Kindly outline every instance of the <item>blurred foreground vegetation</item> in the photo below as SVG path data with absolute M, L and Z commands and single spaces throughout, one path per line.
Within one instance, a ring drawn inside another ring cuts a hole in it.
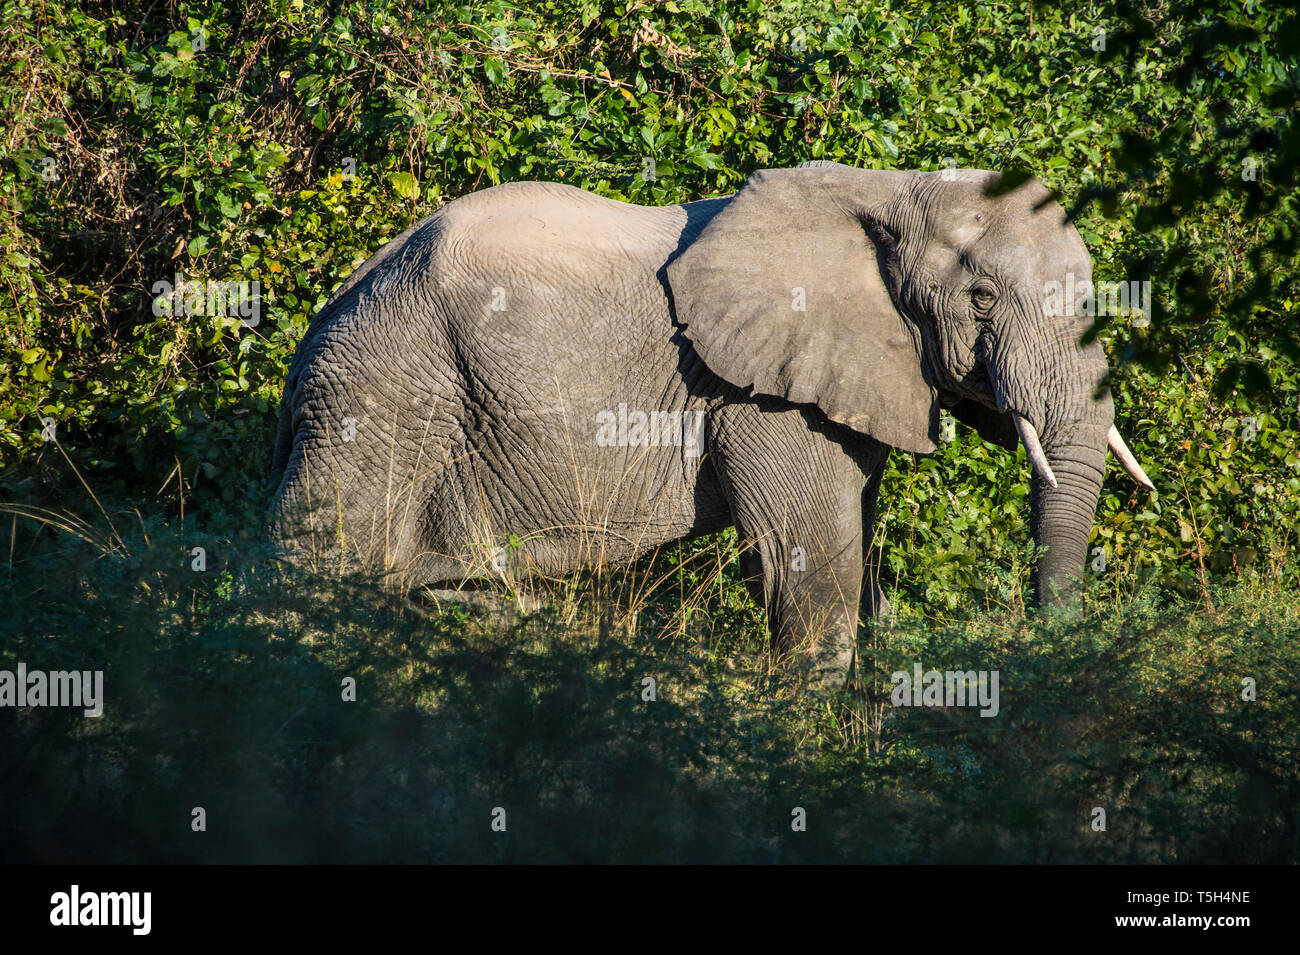
M 833 700 L 798 692 L 788 669 L 771 660 L 741 587 L 724 581 L 696 598 L 686 619 L 675 588 L 644 594 L 645 572 L 585 579 L 526 617 L 397 605 L 360 582 L 278 578 L 237 541 L 226 545 L 241 557 L 204 576 L 190 571 L 181 539 L 164 529 L 143 528 L 117 557 L 100 557 L 76 540 L 33 560 L 0 591 L 11 609 L 0 626 L 0 666 L 105 667 L 105 716 L 87 720 L 76 710 L 0 708 L 0 861 L 243 862 L 1297 862 L 1300 599 L 1255 582 L 1218 587 L 1192 602 L 1147 588 L 1116 610 L 1103 600 L 1077 620 L 1028 620 L 1018 613 L 981 612 L 942 624 L 913 619 L 871 635 L 864 650 L 867 691 Z M 918 661 L 927 669 L 999 670 L 1000 713 L 987 719 L 970 707 L 908 709 L 889 706 L 889 675 Z M 724 543 L 707 555 L 726 573 L 733 554 Z M 191 832 L 193 808 L 206 810 L 206 832 Z M 344 702 L 343 680 L 356 680 L 356 702 Z M 806 812 L 806 831 L 791 830 L 797 806 Z M 490 828 L 496 808 L 505 809 L 505 832 Z M 1093 830 L 1096 808 L 1105 809 L 1105 831 Z M 1242 699 L 1246 678 L 1255 681 L 1255 700 Z

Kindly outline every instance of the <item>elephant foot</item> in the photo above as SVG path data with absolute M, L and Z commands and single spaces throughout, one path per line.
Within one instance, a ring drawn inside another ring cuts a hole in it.
M 841 633 L 828 633 L 811 649 L 809 678 L 812 685 L 828 690 L 838 690 L 845 687 L 853 670 L 856 654 L 856 637 Z

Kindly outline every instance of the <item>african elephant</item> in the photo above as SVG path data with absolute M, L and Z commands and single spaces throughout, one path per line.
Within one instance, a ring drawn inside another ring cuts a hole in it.
M 1039 600 L 1064 600 L 1082 567 L 1109 444 L 1138 480 L 1148 483 L 1112 425 L 1112 399 L 1094 395 L 1107 366 L 1099 343 L 1079 344 L 1091 319 L 1044 308 L 1048 281 L 1090 281 L 1091 261 L 1077 232 L 1042 186 L 1032 182 L 999 196 L 985 195 L 995 173 L 876 171 L 818 162 L 753 173 L 737 194 L 657 209 L 619 202 L 557 183 L 513 182 L 462 197 L 405 231 L 355 271 L 315 319 L 295 354 L 285 386 L 274 458 L 281 479 L 268 513 L 268 532 L 292 562 L 331 558 L 392 573 L 402 586 L 445 584 L 532 571 L 554 576 L 633 558 L 667 542 L 733 525 L 750 547 L 745 565 L 779 648 L 795 650 L 824 684 L 839 685 L 853 663 L 861 595 L 868 615 L 884 607 L 879 587 L 863 567 L 888 450 L 934 451 L 942 406 L 1008 449 L 1022 442 L 1033 465 L 1030 528 L 1043 553 L 1034 573 Z

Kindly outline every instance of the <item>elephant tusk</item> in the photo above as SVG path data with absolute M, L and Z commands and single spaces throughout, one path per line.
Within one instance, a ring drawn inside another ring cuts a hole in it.
M 1032 463 L 1035 473 L 1055 489 L 1058 485 L 1033 425 L 1017 413 L 1012 412 L 1012 418 L 1017 431 Z
M 1155 487 L 1124 441 L 1117 429 L 1112 424 L 1108 436 L 1108 444 L 1110 449 L 1116 456 L 1127 472 L 1141 485 L 1150 490 L 1155 490 Z

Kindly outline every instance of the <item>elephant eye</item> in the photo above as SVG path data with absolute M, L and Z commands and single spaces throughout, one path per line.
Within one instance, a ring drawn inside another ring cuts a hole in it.
M 997 289 L 989 282 L 979 282 L 972 287 L 971 298 L 976 310 L 980 312 L 986 312 L 995 304 L 998 298 Z

